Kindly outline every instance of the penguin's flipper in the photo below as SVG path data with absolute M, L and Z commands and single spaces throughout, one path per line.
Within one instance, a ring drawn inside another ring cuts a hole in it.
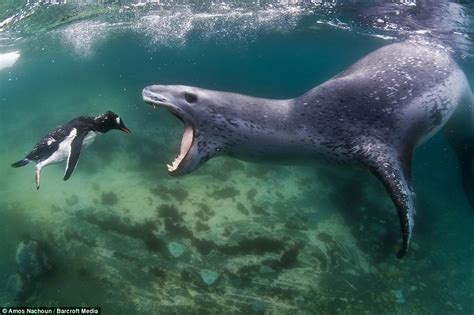
M 67 164 L 64 176 L 64 181 L 68 180 L 74 171 L 76 166 L 79 159 L 83 141 L 87 133 L 84 133 L 77 135 L 72 141 L 70 145 L 71 147 L 68 157 L 67 162 Z

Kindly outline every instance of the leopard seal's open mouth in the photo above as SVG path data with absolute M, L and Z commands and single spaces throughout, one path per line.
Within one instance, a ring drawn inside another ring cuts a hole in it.
M 190 161 L 189 155 L 193 145 L 195 132 L 191 116 L 187 115 L 182 109 L 172 102 L 172 97 L 158 93 L 153 88 L 154 86 L 144 88 L 142 92 L 143 99 L 147 104 L 151 105 L 155 108 L 162 107 L 166 109 L 180 120 L 184 124 L 185 128 L 181 141 L 180 150 L 173 161 L 167 164 L 168 172 L 172 175 L 179 175 L 184 172 L 188 162 Z

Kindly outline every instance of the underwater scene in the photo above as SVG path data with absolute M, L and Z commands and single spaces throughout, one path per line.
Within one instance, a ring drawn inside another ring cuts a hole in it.
M 323 146 L 326 140 L 283 129 L 277 134 L 262 134 L 270 125 L 314 123 L 322 135 L 333 134 L 345 116 L 319 121 L 305 109 L 297 119 L 280 109 L 309 105 L 304 94 L 329 79 L 339 83 L 337 74 L 363 67 L 364 75 L 343 77 L 350 86 L 370 76 L 372 61 L 353 64 L 381 47 L 402 41 L 428 48 L 426 54 L 450 55 L 469 83 L 456 83 L 443 89 L 425 91 L 449 98 L 456 90 L 474 88 L 474 2 L 466 0 L 346 0 L 228 0 L 0 0 L 0 307 L 99 307 L 104 314 L 474 314 L 474 195 L 470 159 L 465 163 L 440 128 L 448 120 L 441 110 L 432 122 L 440 127 L 428 134 L 408 159 L 385 178 L 369 166 L 378 161 L 373 154 L 362 164 L 344 150 L 334 162 L 335 150 L 323 158 L 306 161 L 290 158 L 308 153 L 311 145 Z M 353 115 L 359 120 L 349 123 L 344 137 L 363 129 L 380 128 L 395 136 L 403 131 L 371 122 L 369 106 Z M 362 89 L 329 88 L 320 93 L 350 96 L 340 101 L 344 109 L 371 101 L 356 96 L 377 91 L 377 85 Z M 427 88 L 422 76 L 409 78 L 404 56 L 385 48 L 381 74 L 392 71 L 392 60 L 416 87 Z M 469 126 L 455 135 L 469 148 Z M 413 125 L 413 135 L 429 122 L 404 119 Z M 399 172 L 406 174 L 407 181 L 389 185 Z M 186 112 L 190 107 L 201 115 L 199 124 Z M 400 92 L 399 102 L 408 102 L 411 89 Z M 257 138 L 248 138 L 245 130 L 256 130 Z M 285 146 L 282 139 L 303 144 Z M 398 91 L 396 80 L 386 88 Z M 225 138 L 226 148 L 214 144 Z M 273 161 L 277 150 L 284 158 Z M 441 69 L 428 74 L 441 77 Z M 241 125 L 240 117 L 253 117 Z M 364 139 L 353 135 L 357 144 Z M 451 102 L 442 102 L 443 111 Z M 212 127 L 219 122 L 228 127 Z

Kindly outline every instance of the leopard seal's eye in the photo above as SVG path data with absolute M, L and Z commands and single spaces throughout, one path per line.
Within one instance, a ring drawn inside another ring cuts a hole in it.
M 194 93 L 185 92 L 184 95 L 185 98 L 188 103 L 193 103 L 197 101 L 198 99 L 197 95 L 193 94 Z

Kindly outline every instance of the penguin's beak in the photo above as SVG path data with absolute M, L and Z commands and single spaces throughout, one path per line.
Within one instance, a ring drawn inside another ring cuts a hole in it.
M 127 133 L 131 133 L 131 130 L 127 128 L 123 122 L 124 121 L 120 121 L 120 125 L 117 127 L 119 127 L 118 129 L 122 130 L 122 131 Z

